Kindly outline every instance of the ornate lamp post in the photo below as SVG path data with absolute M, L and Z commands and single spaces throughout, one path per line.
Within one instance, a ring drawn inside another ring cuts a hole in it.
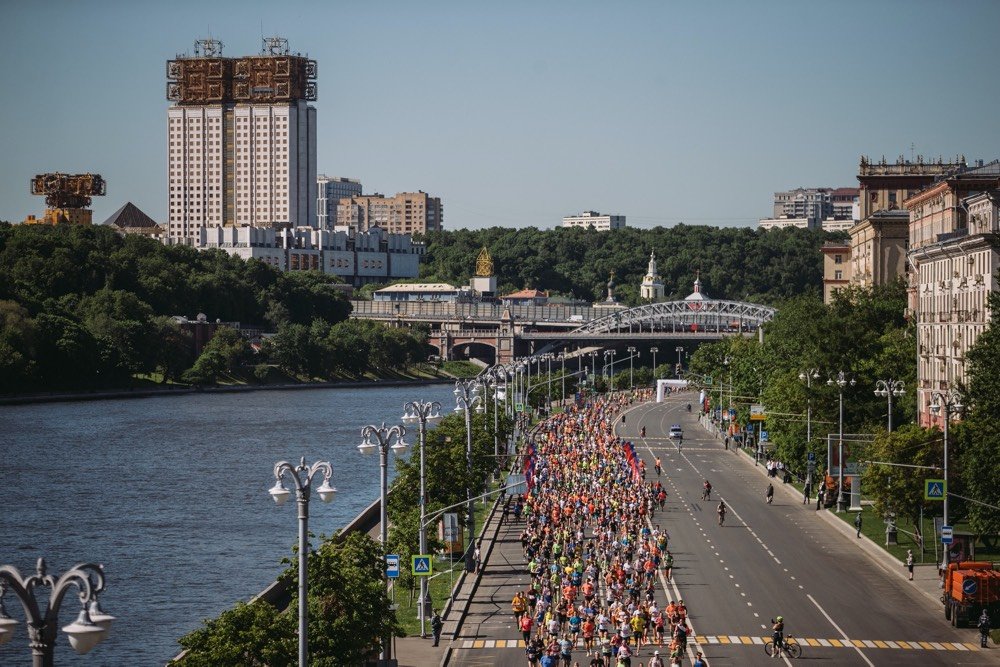
M 845 468 L 843 441 L 843 395 L 844 387 L 849 385 L 853 387 L 856 383 L 855 379 L 848 380 L 844 371 L 838 371 L 837 377 L 828 379 L 827 384 L 831 386 L 834 385 L 838 386 L 839 402 L 838 471 L 838 489 L 837 510 L 838 514 L 847 510 L 847 501 L 843 492 L 844 466 Z
M 561 408 L 565 403 L 566 394 L 565 389 L 565 380 L 566 376 L 565 371 L 565 366 L 566 354 L 565 351 L 559 353 L 557 358 L 561 363 L 561 383 L 560 404 Z
M 684 346 L 678 346 L 674 349 L 678 354 L 677 373 L 678 378 L 683 370 L 683 361 L 682 361 L 684 350 Z
M 426 430 L 428 423 L 435 424 L 441 419 L 440 411 L 441 405 L 437 402 L 413 401 L 405 404 L 402 420 L 405 424 L 419 423 L 420 484 L 419 495 L 420 518 L 419 545 L 420 555 L 427 554 L 426 527 L 426 503 L 425 460 Z M 427 590 L 427 577 L 420 577 L 419 616 L 421 628 L 421 638 L 426 638 Z
M 938 415 L 943 407 L 944 411 L 943 439 L 944 449 L 944 459 L 943 472 L 945 483 L 945 491 L 943 501 L 943 525 L 948 525 L 948 470 L 949 424 L 952 414 L 960 415 L 964 408 L 961 394 L 955 389 L 944 392 L 932 392 L 930 409 L 933 414 Z M 947 567 L 950 554 L 946 544 L 944 565 Z
M 13 638 L 18 622 L 7 615 L 2 601 L 7 589 L 12 591 L 23 607 L 28 628 L 33 667 L 52 667 L 59 612 L 63 600 L 71 585 L 76 587 L 82 608 L 76 620 L 62 629 L 68 636 L 70 644 L 76 653 L 85 654 L 106 637 L 114 617 L 104 613 L 98 603 L 98 596 L 105 588 L 103 566 L 91 563 L 77 564 L 58 578 L 47 574 L 45 559 L 39 558 L 33 575 L 25 577 L 12 565 L 0 565 L 0 645 Z M 50 587 L 47 604 L 43 614 L 35 594 L 37 587 Z
M 799 373 L 798 379 L 806 384 L 807 392 L 807 450 L 811 441 L 811 379 L 820 379 L 819 370 L 815 368 L 810 368 Z
M 476 380 L 457 380 L 455 387 L 454 394 L 456 398 L 456 412 L 463 412 L 465 417 L 466 433 L 466 446 L 468 485 L 466 489 L 467 495 L 467 510 L 468 542 L 465 556 L 467 572 L 472 572 L 475 566 L 472 556 L 474 552 L 475 528 L 474 504 L 471 486 L 473 473 L 472 454 L 472 420 L 471 409 L 478 404 L 477 412 L 483 412 L 482 397 L 479 392 L 480 386 Z
M 650 351 L 652 355 L 652 368 L 655 379 L 656 365 L 656 355 L 658 351 L 658 347 L 650 347 Z
M 596 361 L 597 351 L 593 350 L 587 354 L 591 357 L 592 365 L 592 375 L 596 384 Z
M 551 409 L 551 363 L 554 357 L 552 353 L 548 353 L 543 356 L 547 362 L 547 398 L 546 413 L 548 414 Z
M 286 461 L 279 461 L 274 468 L 275 485 L 268 491 L 278 506 L 284 505 L 291 492 L 285 488 L 282 480 L 286 473 L 291 477 L 295 485 L 298 508 L 299 532 L 298 558 L 299 574 L 298 590 L 299 606 L 299 667 L 307 667 L 308 661 L 307 635 L 308 631 L 307 618 L 307 574 L 309 497 L 314 476 L 319 472 L 323 472 L 323 482 L 316 491 L 322 501 L 327 503 L 331 502 L 337 490 L 328 484 L 332 475 L 332 468 L 328 461 L 315 462 L 312 466 L 306 466 L 303 457 L 297 467 Z
M 893 404 L 893 397 L 899 397 L 905 394 L 904 383 L 901 381 L 889 379 L 890 380 L 877 380 L 874 395 L 888 398 L 888 432 L 891 433 L 893 429 L 893 416 L 892 412 Z
M 636 352 L 636 348 L 633 346 L 628 346 L 625 350 L 629 353 L 630 371 L 630 390 L 634 389 L 634 359 L 637 355 Z
M 614 358 L 616 355 L 616 350 L 612 349 L 609 350 L 605 350 L 604 354 L 605 360 L 605 366 L 608 367 L 608 360 L 610 357 L 610 391 L 613 392 L 614 390 Z
M 380 457 L 380 540 L 384 555 L 387 543 L 387 529 L 388 525 L 387 510 L 387 479 L 388 457 L 390 450 L 398 454 L 403 452 L 409 446 L 403 439 L 407 430 L 398 424 L 387 428 L 384 423 L 380 426 L 372 425 L 364 426 L 361 430 L 362 442 L 357 447 L 362 454 L 370 454 L 378 450 Z M 392 636 L 382 638 L 382 648 L 380 652 L 380 664 L 388 664 L 392 657 Z M 389 579 L 385 576 L 385 587 L 388 596 Z

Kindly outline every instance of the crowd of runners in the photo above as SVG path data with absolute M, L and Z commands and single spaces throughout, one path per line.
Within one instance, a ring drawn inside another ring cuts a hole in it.
M 647 479 L 645 466 L 628 440 L 615 436 L 615 424 L 624 421 L 623 410 L 636 400 L 649 400 L 644 391 L 603 397 L 571 408 L 542 422 L 528 441 L 524 469 L 528 491 L 517 502 L 525 523 L 521 538 L 530 585 L 515 595 L 510 606 L 525 643 L 529 666 L 639 667 L 643 656 L 649 657 L 644 667 L 664 667 L 681 664 L 691 631 L 684 600 L 669 600 L 663 608 L 656 602 L 656 589 L 672 577 L 673 559 L 669 549 L 669 535 L 653 518 L 665 507 L 667 496 L 658 465 L 655 479 Z M 698 653 L 694 665 L 706 665 Z M 581 664 L 581 650 L 587 656 Z

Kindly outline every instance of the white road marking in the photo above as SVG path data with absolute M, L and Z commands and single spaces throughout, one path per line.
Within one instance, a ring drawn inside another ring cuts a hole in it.
M 870 667 L 874 667 L 874 665 L 862 651 L 859 647 L 854 646 L 847 634 L 843 631 L 829 615 L 810 594 L 807 594 L 807 598 L 814 604 L 831 624 L 841 635 L 844 640 L 853 647 L 862 658 Z

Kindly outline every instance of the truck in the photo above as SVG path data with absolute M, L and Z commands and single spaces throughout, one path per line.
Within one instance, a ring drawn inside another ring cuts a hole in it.
M 953 626 L 976 625 L 982 610 L 986 609 L 992 619 L 1000 612 L 1000 572 L 995 569 L 992 562 L 964 561 L 949 564 L 945 573 L 942 601 L 946 620 L 950 621 Z

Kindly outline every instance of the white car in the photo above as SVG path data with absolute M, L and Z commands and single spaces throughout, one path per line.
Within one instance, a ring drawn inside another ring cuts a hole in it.
M 683 430 L 679 424 L 675 424 L 670 427 L 669 437 L 672 439 L 683 439 Z

